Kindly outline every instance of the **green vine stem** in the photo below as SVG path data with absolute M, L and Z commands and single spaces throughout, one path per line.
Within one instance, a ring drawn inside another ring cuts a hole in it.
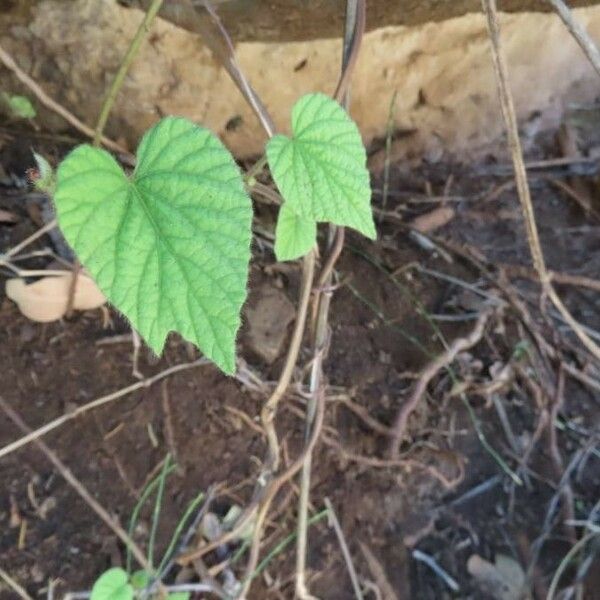
M 289 346 L 285 364 L 276 387 L 261 411 L 261 420 L 267 436 L 269 451 L 265 466 L 267 474 L 272 474 L 278 470 L 280 461 L 279 444 L 273 423 L 277 410 L 279 402 L 289 387 L 302 343 L 306 323 L 309 304 L 311 296 L 314 277 L 315 263 L 315 250 L 313 249 L 305 257 L 303 263 L 302 280 L 299 305 L 292 339 Z
M 103 132 L 112 108 L 124 81 L 126 75 L 143 42 L 146 37 L 153 22 L 163 3 L 163 0 L 153 0 L 128 48 L 127 52 L 104 100 L 95 130 L 93 141 L 93 146 L 99 146 L 101 142 Z
M 307 404 L 305 428 L 305 442 L 307 442 L 315 428 L 315 419 L 318 407 L 324 398 L 323 365 L 324 357 L 327 351 L 329 329 L 328 324 L 329 312 L 332 295 L 331 285 L 333 280 L 333 269 L 343 249 L 345 236 L 344 228 L 330 225 L 329 236 L 329 256 L 321 272 L 315 297 L 316 317 L 314 336 L 313 357 L 310 380 L 310 398 Z M 334 97 L 348 111 L 350 103 L 349 86 L 351 77 L 360 49 L 365 27 L 366 13 L 366 0 L 346 0 L 346 18 L 342 62 L 342 73 Z M 312 462 L 312 450 L 307 453 L 301 469 L 300 488 L 298 507 L 296 557 L 295 596 L 301 600 L 314 600 L 307 587 L 306 576 L 306 565 L 308 545 L 308 511 Z

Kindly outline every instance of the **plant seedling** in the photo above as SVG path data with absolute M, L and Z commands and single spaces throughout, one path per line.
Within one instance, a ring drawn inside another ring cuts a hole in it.
M 33 119 L 37 116 L 37 112 L 31 101 L 26 96 L 18 95 L 10 95 L 4 92 L 0 96 L 8 109 L 12 118 L 26 120 Z
M 137 165 L 132 175 L 127 176 L 109 152 L 84 144 L 69 154 L 57 170 L 54 198 L 59 226 L 78 257 L 111 303 L 123 313 L 155 352 L 160 355 L 169 331 L 176 331 L 191 342 L 228 375 L 235 371 L 235 342 L 240 323 L 240 311 L 245 300 L 250 254 L 252 208 L 240 172 L 229 152 L 211 132 L 183 118 L 166 117 L 146 133 L 137 151 Z M 316 243 L 317 223 L 328 222 L 353 228 L 372 239 L 376 237 L 370 202 L 371 193 L 364 147 L 357 126 L 336 102 L 322 94 L 306 94 L 295 104 L 292 114 L 293 137 L 274 136 L 267 145 L 267 160 L 284 201 L 277 221 L 275 250 L 278 260 L 297 259 L 311 250 Z

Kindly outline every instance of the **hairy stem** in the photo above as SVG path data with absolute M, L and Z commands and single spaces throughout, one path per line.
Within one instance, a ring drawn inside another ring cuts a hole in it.
M 107 122 L 108 118 L 117 96 L 123 84 L 126 75 L 132 63 L 148 33 L 154 19 L 163 4 L 163 0 L 153 0 L 140 25 L 114 78 L 110 88 L 104 100 L 95 130 L 93 141 L 94 146 L 99 146 L 101 142 L 103 132 Z
M 324 394 L 322 381 L 323 373 L 322 366 L 328 343 L 328 320 L 330 304 L 332 295 L 331 286 L 334 264 L 341 251 L 343 245 L 344 229 L 331 225 L 332 236 L 331 249 L 330 259 L 326 263 L 319 281 L 319 286 L 315 300 L 318 305 L 315 329 L 314 350 L 310 380 L 310 397 L 307 405 L 305 427 L 305 441 L 310 438 L 314 425 L 314 421 L 319 399 Z M 302 465 L 297 529 L 298 533 L 297 542 L 296 567 L 296 594 L 298 598 L 305 599 L 311 598 L 306 585 L 305 573 L 306 569 L 308 506 L 309 502 L 312 461 L 312 452 L 308 452 Z
M 310 383 L 310 398 L 307 406 L 305 438 L 309 439 L 314 429 L 315 416 L 320 399 L 324 394 L 322 379 L 323 375 L 323 362 L 328 343 L 328 318 L 332 294 L 331 285 L 334 267 L 343 249 L 345 233 L 343 228 L 330 225 L 329 255 L 319 279 L 315 297 L 316 319 L 314 341 L 314 351 Z M 347 110 L 349 106 L 349 86 L 352 73 L 356 64 L 364 32 L 366 16 L 366 0 L 347 0 L 342 65 L 342 73 L 334 97 L 342 103 Z M 312 451 L 307 453 L 302 467 L 298 511 L 295 593 L 298 598 L 306 600 L 312 598 L 306 586 L 306 563 L 308 527 L 308 511 L 312 462 Z
M 303 262 L 302 281 L 300 295 L 300 301 L 294 330 L 283 369 L 275 389 L 263 407 L 261 414 L 261 419 L 267 436 L 269 447 L 269 454 L 266 464 L 266 469 L 272 473 L 279 469 L 279 444 L 273 423 L 279 403 L 290 383 L 298 357 L 304 333 L 314 277 L 315 257 L 315 250 L 311 250 L 305 257 Z

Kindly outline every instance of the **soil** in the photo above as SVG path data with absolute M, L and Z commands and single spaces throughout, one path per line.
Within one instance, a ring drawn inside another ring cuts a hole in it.
M 382 426 L 391 426 L 420 369 L 443 348 L 423 313 L 446 316 L 437 323 L 448 341 L 470 333 L 474 320 L 459 320 L 482 309 L 481 302 L 460 287 L 463 280 L 492 295 L 500 292 L 469 261 L 441 245 L 426 249 L 411 237 L 403 223 L 438 206 L 437 196 L 457 211 L 453 221 L 433 234 L 460 249 L 474 247 L 489 265 L 530 265 L 515 188 L 491 195 L 510 175 L 493 173 L 507 163 L 499 150 L 497 158 L 482 157 L 480 164 L 395 165 L 391 171 L 390 192 L 378 242 L 370 243 L 351 233 L 339 266 L 339 287 L 334 294 L 331 323 L 332 335 L 325 367 L 328 383 L 326 443 L 319 444 L 313 463 L 311 502 L 316 513 L 328 497 L 335 508 L 359 575 L 384 590 L 386 582 L 398 599 L 510 598 L 467 567 L 474 555 L 493 563 L 502 554 L 527 571 L 540 534 L 547 532 L 531 580 L 539 598 L 572 543 L 552 506 L 561 475 L 554 469 L 545 435 L 536 445 L 525 470 L 519 468 L 519 450 L 512 447 L 491 397 L 471 390 L 465 405 L 445 372 L 439 373 L 412 417 L 402 445 L 404 465 L 384 464 L 390 440 L 348 409 L 340 397 L 350 398 Z M 180 373 L 69 422 L 44 439 L 95 498 L 125 526 L 143 489 L 170 450 L 179 468 L 167 479 L 155 554 L 163 552 L 190 499 L 219 483 L 224 487 L 210 509 L 220 516 L 249 501 L 266 448 L 256 427 L 264 396 L 206 365 Z M 68 485 L 33 444 L 0 459 L 0 567 L 36 598 L 56 581 L 56 593 L 87 590 L 103 569 L 124 563 L 124 547 Z M 128 325 L 113 311 L 108 327 L 101 311 L 89 311 L 55 323 L 41 324 L 26 320 L 0 287 L 0 396 L 32 427 L 37 427 L 80 405 L 134 383 Z M 600 272 L 599 223 L 548 181 L 548 174 L 564 179 L 564 172 L 545 171 L 531 177 L 537 215 L 549 268 L 592 277 Z M 567 377 L 560 420 L 570 426 L 556 432 L 564 466 L 586 448 L 585 459 L 575 463 L 569 478 L 577 519 L 587 519 L 600 494 L 600 462 L 593 452 L 600 429 L 600 395 Z M 13 246 L 39 227 L 39 199 L 22 181 L 30 160 L 24 150 L 34 145 L 56 160 L 69 146 L 4 130 L 2 137 L 0 207 L 17 215 L 17 224 L 0 224 L 0 250 Z M 484 384 L 494 379 L 490 374 L 511 361 L 528 338 L 516 313 L 508 307 L 488 328 L 485 338 L 453 364 L 459 381 Z M 354 598 L 336 533 L 323 520 L 309 528 L 309 580 L 312 593 L 326 600 Z M 256 240 L 248 304 L 255 307 L 265 289 L 279 288 L 295 303 L 300 281 L 297 264 L 276 265 L 267 243 Z M 532 439 L 541 410 L 521 379 L 495 393 L 519 444 Z M 292 546 L 278 553 L 255 583 L 251 598 L 293 598 L 294 555 Z M 266 533 L 265 554 L 294 529 L 296 491 L 288 487 L 278 498 Z M 290 396 L 276 421 L 288 461 L 300 450 L 303 432 L 302 403 Z M 173 334 L 160 360 L 143 349 L 139 368 L 146 377 L 197 357 L 197 352 Z M 600 329 L 599 294 L 561 285 L 560 292 L 576 317 L 593 329 Z M 252 350 L 247 323 L 240 337 L 239 355 L 264 382 L 277 379 L 283 358 L 268 365 Z M 539 289 L 532 281 L 512 279 L 546 335 L 550 330 L 537 310 Z M 19 437 L 22 433 L 0 413 L 0 447 Z M 553 139 L 540 139 L 531 158 L 554 158 L 559 154 Z M 587 572 L 586 599 L 600 598 L 597 561 Z M 146 506 L 134 537 L 145 546 L 152 521 L 151 506 Z M 481 434 L 514 474 L 518 471 L 524 484 L 518 486 L 481 442 Z M 455 581 L 456 589 L 416 556 L 428 555 Z M 576 343 L 567 331 L 556 325 L 552 341 Z M 44 269 L 48 258 L 31 258 L 22 265 Z M 53 241 L 45 236 L 30 249 L 52 248 Z M 598 192 L 592 176 L 586 180 L 598 208 Z M 0 583 L 0 599 L 16 597 Z M 381 175 L 374 174 L 374 190 L 382 189 Z M 449 280 L 417 270 L 414 266 L 455 279 Z M 312 357 L 305 350 L 299 364 L 305 366 Z M 572 580 L 574 570 L 566 570 L 564 586 Z M 375 192 L 374 205 L 381 208 L 381 194 Z

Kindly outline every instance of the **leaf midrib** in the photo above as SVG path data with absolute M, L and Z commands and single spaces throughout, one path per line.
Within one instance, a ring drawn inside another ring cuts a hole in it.
M 145 214 L 154 229 L 156 242 L 165 246 L 167 250 L 174 259 L 187 284 L 189 289 L 193 287 L 190 282 L 188 276 L 185 266 L 181 264 L 179 253 L 174 250 L 168 240 L 167 236 L 163 235 L 153 216 L 151 211 L 141 191 L 137 188 L 135 180 L 130 180 L 129 183 Z M 205 306 L 196 299 L 197 304 L 205 314 L 207 323 L 212 332 L 213 340 L 213 344 L 217 346 L 223 356 L 227 355 L 226 349 L 221 344 L 218 336 Z M 192 326 L 198 338 L 197 328 L 197 324 L 191 319 Z M 158 275 L 160 281 L 161 268 L 159 260 Z M 186 299 L 189 305 L 189 293 Z M 190 315 L 193 313 L 188 309 Z

